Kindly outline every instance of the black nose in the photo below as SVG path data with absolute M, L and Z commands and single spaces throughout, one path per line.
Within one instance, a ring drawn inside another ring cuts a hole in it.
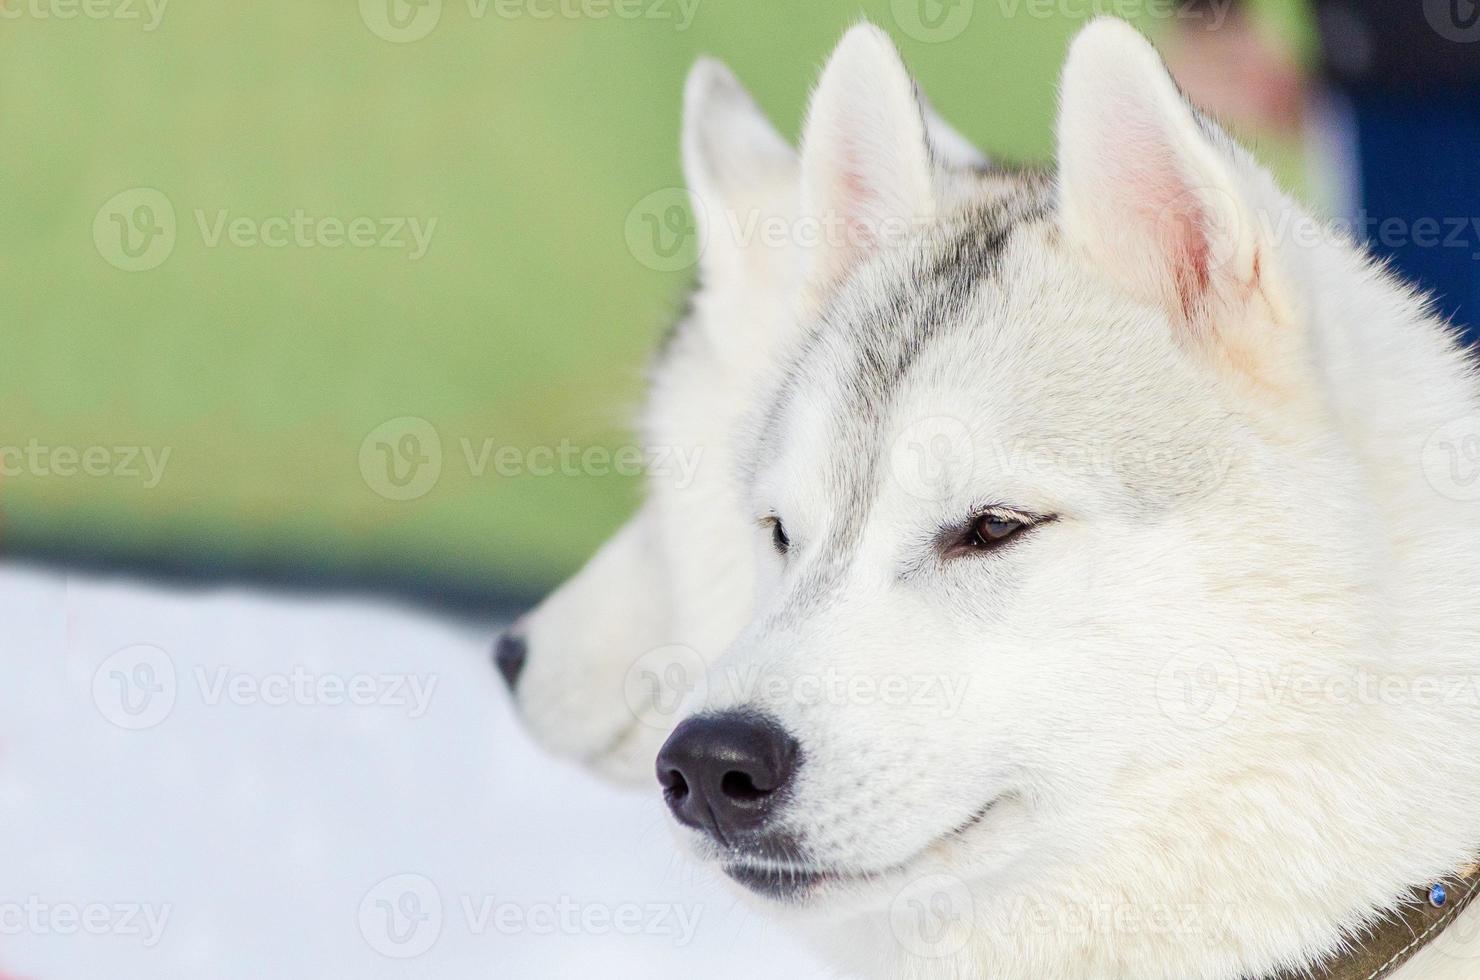
M 496 641 L 494 653 L 495 663 L 511 692 L 515 689 L 527 658 L 527 642 L 524 636 L 511 630 L 501 634 Z
M 760 829 L 773 815 L 799 762 L 798 742 L 771 719 L 753 713 L 732 713 L 714 716 L 690 718 L 678 726 L 659 752 L 656 768 L 668 807 L 682 824 L 705 831 L 727 845 L 733 837 Z

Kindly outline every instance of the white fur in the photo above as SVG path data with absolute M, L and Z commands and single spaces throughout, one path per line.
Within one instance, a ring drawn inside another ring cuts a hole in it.
M 866 27 L 846 37 L 817 91 L 804 148 L 806 199 L 861 214 L 935 214 L 901 247 L 854 250 L 812 266 L 828 300 L 798 305 L 808 340 L 774 409 L 756 411 L 749 512 L 783 519 L 792 545 L 780 559 L 762 529 L 753 532 L 763 583 L 754 619 L 711 670 L 709 709 L 740 707 L 769 713 L 800 741 L 803 761 L 782 817 L 803 858 L 788 867 L 843 875 L 774 910 L 854 973 L 892 977 L 1239 979 L 1304 964 L 1350 943 L 1413 888 L 1456 871 L 1480 850 L 1480 705 L 1471 686 L 1430 702 L 1412 685 L 1480 678 L 1480 507 L 1439 494 L 1422 470 L 1426 442 L 1448 422 L 1480 416 L 1473 369 L 1418 296 L 1340 241 L 1301 246 L 1264 229 L 1305 215 L 1245 154 L 1184 107 L 1149 44 L 1122 24 L 1097 21 L 1075 42 L 1065 74 L 1055 215 L 1018 226 L 981 282 L 943 307 L 913 308 L 910 288 L 982 207 L 1009 206 L 1013 191 L 986 177 L 968 189 L 934 180 L 896 56 Z M 941 558 L 936 535 L 989 503 L 1056 518 L 996 554 Z M 872 343 L 890 350 L 880 310 L 908 322 L 925 311 L 967 326 L 926 333 L 897 386 L 873 389 L 858 372 Z M 892 454 L 926 426 L 965 440 L 933 497 L 919 493 Z M 962 700 L 818 695 L 829 674 L 864 683 L 891 676 L 961 682 Z M 1182 682 L 1179 665 L 1213 667 L 1232 710 L 1200 726 L 1166 703 Z M 1398 976 L 1435 979 L 1475 975 L 1480 949 L 1464 922 Z M 775 865 L 681 829 L 703 861 Z M 1077 466 L 1078 456 L 1036 454 L 1065 443 L 1119 467 Z M 1366 676 L 1401 694 L 1340 696 Z M 1170 470 L 1136 461 L 1148 449 L 1164 449 Z M 914 936 L 911 923 L 938 912 L 938 930 Z

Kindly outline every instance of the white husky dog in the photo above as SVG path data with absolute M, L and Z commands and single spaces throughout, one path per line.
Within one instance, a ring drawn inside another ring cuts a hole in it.
M 1121 21 L 1097 20 L 1074 41 L 1063 73 L 1057 172 L 965 180 L 934 166 L 913 84 L 887 37 L 867 25 L 849 32 L 823 72 L 803 134 L 800 217 L 838 229 L 811 248 L 792 317 L 802 336 L 741 451 L 738 477 L 760 570 L 755 617 L 710 669 L 703 704 L 676 728 L 657 759 L 664 796 L 692 850 L 812 937 L 847 971 L 886 977 L 1263 979 L 1284 976 L 1470 978 L 1480 975 L 1473 864 L 1480 848 L 1480 489 L 1444 455 L 1480 442 L 1480 406 L 1473 368 L 1421 298 L 1313 220 L 1246 154 L 1186 104 L 1148 42 Z M 672 568 L 705 517 L 696 514 L 668 545 Z
M 651 786 L 654 755 L 678 719 L 679 696 L 736 637 L 751 613 L 755 576 L 754 527 L 736 486 L 736 426 L 779 368 L 786 344 L 799 338 L 793 313 L 802 269 L 796 240 L 799 186 L 798 157 L 723 63 L 705 57 L 693 67 L 685 87 L 682 147 L 685 176 L 702 243 L 699 284 L 654 366 L 640 429 L 645 447 L 683 450 L 698 462 L 690 479 L 650 472 L 646 503 L 575 577 L 498 640 L 496 657 L 528 729 L 548 748 L 621 782 Z M 969 174 L 987 165 L 979 151 L 925 105 L 932 157 L 945 169 Z

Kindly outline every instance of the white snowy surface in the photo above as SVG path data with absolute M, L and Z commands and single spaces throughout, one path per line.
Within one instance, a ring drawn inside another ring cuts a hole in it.
M 617 791 L 539 753 L 521 732 L 487 658 L 489 635 L 461 624 L 370 603 L 297 599 L 242 592 L 188 593 L 0 566 L 0 976 L 8 980 L 139 980 L 263 978 L 730 978 L 822 976 L 811 957 L 677 852 L 655 793 Z

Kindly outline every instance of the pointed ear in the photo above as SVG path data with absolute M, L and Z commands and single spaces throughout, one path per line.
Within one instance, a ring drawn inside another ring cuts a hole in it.
M 1067 238 L 1111 278 L 1145 302 L 1162 305 L 1177 319 L 1205 332 L 1260 294 L 1276 316 L 1289 312 L 1272 246 L 1262 239 L 1258 214 L 1283 200 L 1271 178 L 1215 126 L 1190 109 L 1149 41 L 1124 22 L 1108 17 L 1089 24 L 1072 43 L 1063 75 L 1058 129 L 1059 201 Z
M 903 239 L 911 229 L 930 218 L 935 208 L 932 166 L 923 113 L 913 82 L 888 36 L 876 27 L 864 23 L 850 30 L 831 56 L 812 99 L 802 142 L 802 214 L 816 226 L 815 242 L 809 242 L 807 289 L 814 299 L 829 292 L 874 253 Z
M 745 271 L 746 242 L 757 238 L 746 233 L 757 227 L 757 219 L 791 218 L 799 171 L 797 153 L 777 131 L 726 65 L 714 58 L 699 58 L 689 73 L 685 89 L 682 146 L 685 177 L 703 245 L 701 263 L 705 273 L 721 278 L 741 276 Z

